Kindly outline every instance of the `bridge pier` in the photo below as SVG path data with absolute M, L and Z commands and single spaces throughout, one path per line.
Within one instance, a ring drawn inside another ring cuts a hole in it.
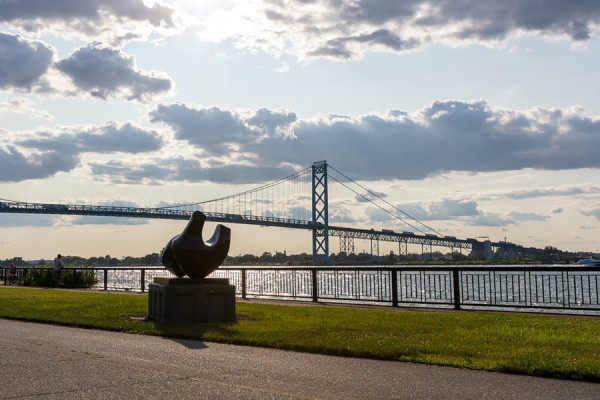
M 430 243 L 422 243 L 422 259 L 423 261 L 427 259 L 428 260 L 432 260 L 432 244 Z M 427 248 L 429 254 L 428 258 L 425 258 L 425 252 Z
M 400 241 L 398 242 L 399 248 L 399 255 L 402 255 L 406 258 L 408 254 L 408 242 L 406 241 Z
M 374 256 L 379 257 L 379 241 L 376 237 L 376 239 L 371 238 L 371 258 L 372 260 Z
M 347 236 L 340 236 L 340 252 L 344 252 L 347 256 L 351 254 L 355 254 L 354 243 L 354 238 L 346 235 Z

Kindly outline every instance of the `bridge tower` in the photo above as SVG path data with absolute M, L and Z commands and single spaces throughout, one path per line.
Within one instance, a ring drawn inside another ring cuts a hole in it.
M 313 262 L 320 262 L 329 263 L 329 243 L 328 238 L 329 234 L 328 223 L 328 203 L 327 180 L 327 165 L 326 161 L 313 162 L 312 171 L 312 221 L 315 226 L 313 229 Z

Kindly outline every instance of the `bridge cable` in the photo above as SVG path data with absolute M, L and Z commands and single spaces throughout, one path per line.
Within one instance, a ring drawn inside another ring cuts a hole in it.
M 425 227 L 439 236 L 443 236 L 438 232 L 434 229 L 406 213 L 390 203 L 369 189 L 361 185 L 347 176 L 328 164 L 328 167 L 332 169 L 353 183 L 360 187 L 368 193 L 387 204 L 389 206 L 405 215 L 411 219 Z M 420 229 L 415 227 L 401 218 L 378 205 L 373 202 L 372 200 L 348 187 L 343 183 L 333 177 L 332 178 L 363 198 L 382 210 L 398 219 L 412 227 L 422 233 L 425 233 Z
M 312 166 L 305 169 L 289 176 L 269 183 L 259 187 L 232 195 L 227 196 L 215 199 L 198 202 L 169 206 L 159 207 L 162 208 L 174 208 L 190 206 L 195 205 L 200 205 L 204 204 L 242 196 L 242 195 L 253 194 L 280 184 L 286 181 L 289 181 L 297 177 L 304 176 L 307 172 L 312 170 Z

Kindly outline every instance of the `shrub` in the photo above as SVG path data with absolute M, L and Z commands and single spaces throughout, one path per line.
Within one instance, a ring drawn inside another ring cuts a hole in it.
M 95 271 L 90 267 L 85 266 L 76 268 L 72 265 L 68 265 L 61 270 L 61 274 L 58 283 L 58 287 L 83 287 L 88 288 L 92 287 L 98 283 Z M 54 275 L 53 268 L 49 268 L 38 266 L 30 269 L 23 280 L 23 284 L 27 286 L 54 286 Z

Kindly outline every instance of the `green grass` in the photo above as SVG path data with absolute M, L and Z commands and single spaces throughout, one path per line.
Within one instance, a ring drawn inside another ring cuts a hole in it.
M 423 363 L 558 378 L 600 382 L 600 319 L 480 312 L 442 312 L 349 308 L 326 306 L 287 306 L 241 302 L 237 303 L 237 313 L 247 317 L 235 323 L 163 323 L 132 320 L 126 316 L 147 313 L 147 299 L 146 295 L 20 288 L 0 288 L 0 317 L 150 335 L 154 335 L 275 348 L 315 353 Z

